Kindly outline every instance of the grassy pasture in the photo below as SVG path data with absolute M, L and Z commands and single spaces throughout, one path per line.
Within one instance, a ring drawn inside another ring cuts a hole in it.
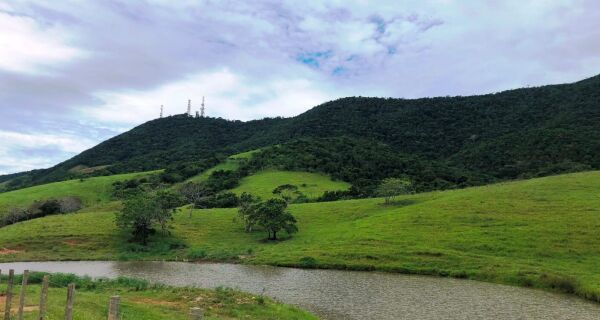
M 222 170 L 226 171 L 230 171 L 237 170 L 240 166 L 240 161 L 246 160 L 252 157 L 253 154 L 260 151 L 260 149 L 255 149 L 257 150 L 253 150 L 237 154 L 230 156 L 221 163 L 187 180 L 189 182 L 199 182 L 204 181 L 215 171 Z
M 241 224 L 234 221 L 237 215 L 236 209 L 195 210 L 191 219 L 185 211 L 176 214 L 170 239 L 157 234 L 147 249 L 126 243 L 126 237 L 114 227 L 114 210 L 99 210 L 76 214 L 47 217 L 0 228 L 0 248 L 13 250 L 0 255 L 0 261 L 99 259 L 166 259 L 213 260 L 272 265 L 370 270 L 450 276 L 558 290 L 600 301 L 600 236 L 600 172 L 586 172 L 449 191 L 425 193 L 399 197 L 394 205 L 382 205 L 382 198 L 292 205 L 290 209 L 299 222 L 299 234 L 279 242 L 264 242 L 264 232 L 244 233 Z
M 320 196 L 326 191 L 347 190 L 351 185 L 342 181 L 334 181 L 324 174 L 294 171 L 265 170 L 244 178 L 240 181 L 240 185 L 232 190 L 234 193 L 239 194 L 246 192 L 259 196 L 263 199 L 268 199 L 274 196 L 272 190 L 281 185 L 290 184 L 297 186 L 299 191 L 309 198 L 316 198 Z
M 159 170 L 154 172 L 145 172 L 87 178 L 82 180 L 78 179 L 52 183 L 48 184 L 26 188 L 8 192 L 0 193 L 0 216 L 6 210 L 11 207 L 25 207 L 37 200 L 43 200 L 51 198 L 66 196 L 76 196 L 80 197 L 86 206 L 102 204 L 110 201 L 112 189 L 112 183 L 116 181 L 125 180 L 143 176 L 159 172 Z
M 69 275 L 55 274 L 50 276 L 51 289 L 49 289 L 47 319 L 63 319 L 66 294 L 66 283 L 71 282 L 77 283 L 74 300 L 74 320 L 99 320 L 107 318 L 108 303 L 110 296 L 121 295 L 120 312 L 123 319 L 149 320 L 170 319 L 189 319 L 189 308 L 194 307 L 199 307 L 205 310 L 205 319 L 287 319 L 291 320 L 312 319 L 317 319 L 308 313 L 291 306 L 277 303 L 268 298 L 242 293 L 228 289 L 209 290 L 185 288 L 173 288 L 148 284 L 142 281 L 129 279 L 95 281 L 85 278 L 79 278 Z M 41 273 L 30 274 L 30 284 L 27 288 L 24 319 L 37 319 L 40 291 Z M 16 280 L 12 310 L 16 313 L 20 293 L 20 275 Z M 0 300 L 0 312 L 4 315 L 4 296 Z M 4 278 L 0 287 L 3 293 L 6 288 L 6 278 Z

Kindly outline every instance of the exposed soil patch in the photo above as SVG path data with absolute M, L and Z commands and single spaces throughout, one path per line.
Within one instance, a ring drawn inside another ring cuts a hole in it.
M 68 239 L 70 240 L 66 240 L 62 243 L 64 243 L 70 246 L 74 246 L 79 244 L 79 241 L 78 241 L 74 239 Z
M 19 250 L 14 250 L 5 248 L 1 248 L 0 251 L 0 255 L 16 254 L 19 253 L 24 252 Z

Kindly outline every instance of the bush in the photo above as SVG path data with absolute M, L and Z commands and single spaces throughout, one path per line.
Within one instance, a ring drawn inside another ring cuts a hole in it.
M 69 196 L 57 199 L 51 199 L 40 201 L 36 201 L 26 209 L 22 208 L 10 208 L 6 214 L 0 219 L 0 227 L 9 225 L 20 222 L 51 215 L 68 213 L 80 210 L 83 206 L 81 199 L 74 196 Z
M 203 249 L 194 249 L 190 250 L 187 256 L 188 256 L 188 258 L 193 260 L 196 259 L 202 259 L 206 258 L 207 254 L 205 250 Z
M 67 213 L 74 212 L 80 210 L 83 206 L 83 204 L 80 198 L 73 196 L 69 196 L 58 199 L 58 203 L 60 208 L 60 213 Z
M 61 206 L 58 200 L 52 199 L 41 202 L 41 203 L 38 208 L 38 209 L 42 215 L 43 216 L 61 213 Z
M 350 199 L 355 198 L 356 196 L 352 191 L 348 190 L 344 190 L 344 191 L 339 190 L 337 191 L 325 191 L 321 196 L 316 199 L 317 202 L 323 202 L 334 201 Z
M 299 266 L 305 268 L 315 268 L 317 265 L 317 261 L 315 258 L 308 256 L 304 256 L 306 257 L 302 257 L 300 260 Z
M 226 170 L 228 171 L 222 170 L 218 170 L 213 172 L 212 172 L 206 182 L 207 187 L 211 189 L 215 192 L 231 189 L 235 187 L 239 184 L 240 177 L 240 173 L 236 171 Z
M 239 203 L 239 198 L 235 193 L 229 192 L 222 192 L 224 193 L 215 194 L 197 199 L 194 203 L 194 208 L 230 208 L 237 207 Z
M 577 281 L 573 278 L 564 276 L 548 274 L 541 274 L 540 279 L 541 283 L 548 287 L 559 291 L 565 293 L 575 293 L 578 286 Z
M 11 208 L 2 218 L 0 222 L 0 226 L 4 226 L 13 224 L 22 221 L 28 220 L 29 212 L 27 209 L 15 208 Z

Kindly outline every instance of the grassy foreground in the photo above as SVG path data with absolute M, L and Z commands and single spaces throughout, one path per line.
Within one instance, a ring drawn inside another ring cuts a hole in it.
M 195 210 L 191 219 L 186 212 L 176 214 L 171 238 L 155 237 L 149 249 L 126 243 L 125 236 L 114 227 L 114 212 L 109 210 L 49 217 L 16 224 L 0 229 L 0 248 L 7 248 L 0 256 L 0 261 L 100 259 L 163 259 L 216 260 L 275 265 L 388 271 L 460 277 L 564 291 L 600 302 L 600 236 L 600 172 L 586 172 L 451 191 L 426 193 L 401 197 L 394 205 L 384 206 L 381 199 L 373 199 L 291 205 L 290 210 L 297 217 L 300 232 L 291 238 L 276 243 L 264 241 L 265 236 L 262 232 L 244 233 L 241 224 L 233 222 L 237 214 L 235 209 Z
M 239 292 L 229 289 L 219 288 L 215 290 L 210 290 L 186 288 L 174 288 L 157 285 L 151 285 L 143 281 L 123 278 L 116 280 L 99 280 L 94 281 L 88 278 L 81 278 L 70 275 L 58 274 L 52 274 L 50 278 L 47 319 L 63 319 L 66 296 L 66 287 L 68 283 L 76 283 L 76 290 L 74 300 L 74 319 L 88 320 L 107 319 L 108 303 L 110 296 L 117 295 L 121 296 L 121 319 L 151 320 L 166 319 L 189 319 L 189 308 L 198 306 L 204 310 L 205 319 L 262 319 L 266 320 L 287 319 L 317 319 L 308 313 L 287 305 L 277 303 L 266 297 L 252 295 Z M 37 319 L 42 273 L 34 273 L 30 275 L 30 284 L 27 288 L 26 298 L 25 319 Z M 16 313 L 18 306 L 20 288 L 20 275 L 16 280 L 13 302 L 11 310 Z M 5 303 L 4 296 L 0 294 L 0 314 L 4 314 Z M 4 293 L 6 289 L 6 277 L 4 277 L 0 288 L 0 292 Z

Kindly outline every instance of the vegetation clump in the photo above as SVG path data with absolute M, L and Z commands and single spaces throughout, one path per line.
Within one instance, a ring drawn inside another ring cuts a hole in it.
M 408 194 L 412 192 L 412 184 L 410 180 L 399 178 L 388 178 L 383 180 L 376 190 L 376 194 L 381 197 L 384 197 L 385 204 L 390 204 L 398 195 Z
M 241 197 L 241 205 L 238 210 L 239 214 L 243 221 L 247 232 L 252 231 L 254 226 L 260 226 L 267 232 L 269 240 L 277 240 L 277 233 L 283 230 L 289 235 L 297 232 L 298 230 L 294 216 L 286 210 L 288 205 L 285 200 L 276 198 L 262 202 L 248 194 L 244 193 Z
M 156 231 L 155 227 L 159 226 L 164 233 L 168 233 L 169 222 L 173 220 L 173 215 L 177 207 L 182 204 L 181 198 L 176 194 L 166 191 L 161 191 L 154 193 L 143 193 L 135 196 L 124 201 L 123 205 L 123 209 L 116 213 L 116 217 L 115 221 L 118 227 L 131 233 L 132 237 L 132 241 L 141 243 L 143 245 L 147 245 L 149 236 Z
M 0 227 L 10 225 L 19 222 L 56 214 L 62 214 L 74 212 L 79 210 L 84 206 L 80 198 L 75 196 L 66 196 L 61 198 L 36 201 L 27 208 L 11 207 L 4 215 L 0 216 Z
M 290 184 L 285 184 L 279 186 L 272 191 L 273 194 L 279 196 L 288 203 L 296 203 L 307 202 L 308 200 L 305 195 L 301 192 L 297 186 Z

